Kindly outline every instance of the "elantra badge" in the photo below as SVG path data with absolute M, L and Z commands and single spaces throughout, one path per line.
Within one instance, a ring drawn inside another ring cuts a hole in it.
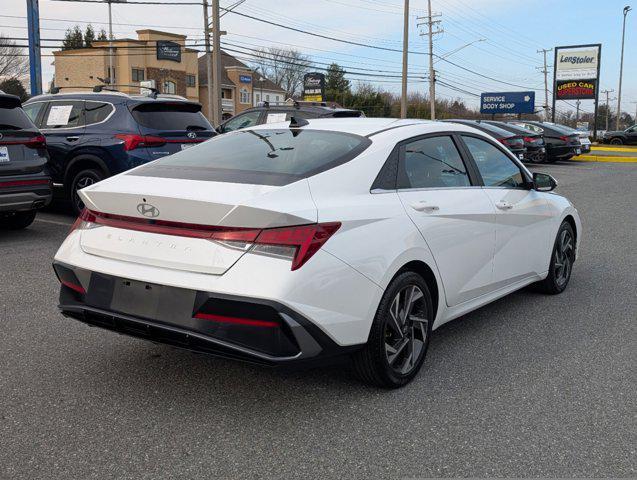
M 198 135 L 194 132 L 190 132 L 187 134 L 187 138 L 188 137 L 192 139 L 195 139 L 197 136 Z
M 141 214 L 147 217 L 154 218 L 158 216 L 160 212 L 159 211 L 156 207 L 150 204 L 145 203 L 141 203 L 137 205 L 137 211 Z

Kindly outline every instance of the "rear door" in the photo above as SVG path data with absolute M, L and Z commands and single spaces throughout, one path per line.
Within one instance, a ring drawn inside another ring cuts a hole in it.
M 409 216 L 421 232 L 433 254 L 443 281 L 447 304 L 452 307 L 491 291 L 493 278 L 493 259 L 496 225 L 495 209 L 485 192 L 479 185 L 476 175 L 461 157 L 458 145 L 459 139 L 454 135 L 436 135 L 411 139 L 400 146 L 398 185 L 398 194 Z
M 53 100 L 50 101 L 42 118 L 41 131 L 45 135 L 50 156 L 50 164 L 53 178 L 55 182 L 62 183 L 68 160 L 72 157 L 73 151 L 84 143 L 84 100 Z
M 500 148 L 485 139 L 474 136 L 463 134 L 462 139 L 476 166 L 484 185 L 483 190 L 490 200 L 496 212 L 496 233 L 494 263 L 494 282 L 496 287 L 502 287 L 546 271 L 548 264 L 546 253 L 552 240 L 550 211 L 542 193 L 530 188 L 527 176 L 523 169 Z
M 211 125 L 201 112 L 201 105 L 193 102 L 177 101 L 154 101 L 141 103 L 133 107 L 131 112 L 133 117 L 138 124 L 142 136 L 156 137 L 152 147 L 147 147 L 152 161 L 156 159 L 179 152 L 213 137 L 215 133 Z M 158 140 L 163 138 L 163 142 Z
M 19 175 L 41 172 L 47 161 L 47 156 L 43 137 L 22 109 L 17 99 L 0 95 L 0 176 Z

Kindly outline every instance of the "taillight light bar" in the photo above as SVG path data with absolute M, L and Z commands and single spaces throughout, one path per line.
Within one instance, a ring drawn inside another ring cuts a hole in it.
M 0 188 L 4 188 L 24 186 L 50 185 L 51 181 L 48 179 L 35 179 L 31 180 L 24 180 L 2 181 L 0 183 Z
M 292 259 L 292 270 L 296 270 L 306 263 L 341 226 L 340 222 L 320 223 L 305 225 L 264 229 L 257 228 L 213 226 L 161 220 L 155 220 L 104 213 L 84 209 L 72 227 L 71 231 L 82 227 L 82 223 L 90 223 L 118 228 L 166 235 L 170 235 L 224 242 L 233 242 L 247 244 L 251 244 L 254 252 L 267 255 L 281 256 Z M 280 247 L 277 252 L 271 252 L 267 247 Z
M 124 150 L 127 151 L 133 150 L 142 147 L 156 147 L 164 145 L 167 143 L 200 143 L 206 140 L 206 138 L 189 139 L 168 139 L 161 137 L 148 135 L 128 134 L 116 134 L 114 137 L 124 142 Z
M 46 147 L 46 138 L 42 135 L 38 135 L 34 137 L 23 138 L 19 138 L 11 140 L 6 140 L 0 141 L 0 145 L 23 145 L 29 148 L 42 148 Z

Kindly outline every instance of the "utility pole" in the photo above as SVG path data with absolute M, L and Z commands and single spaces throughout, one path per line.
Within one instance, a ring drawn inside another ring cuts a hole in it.
M 636 123 L 637 125 L 637 101 L 632 101 L 631 103 L 635 104 L 635 115 L 633 119 L 635 125 Z
M 213 111 L 213 125 L 217 126 L 221 123 L 222 113 L 221 90 L 221 55 L 220 38 L 222 33 L 220 27 L 220 7 L 219 0 L 212 0 L 212 20 L 213 26 L 212 79 L 213 91 L 212 95 Z
M 400 117 L 404 119 L 407 117 L 407 98 L 408 64 L 408 48 L 409 26 L 409 0 L 404 0 L 404 15 L 403 38 L 402 70 L 402 85 L 401 102 Z
M 580 108 L 581 100 L 578 99 L 576 102 L 576 125 L 578 121 L 579 123 Z
M 553 49 L 542 49 L 537 51 L 537 53 L 543 53 L 543 68 L 541 71 L 544 75 L 544 79 L 545 101 L 543 106 L 545 114 L 545 120 L 548 121 L 549 119 L 548 93 L 548 78 L 547 57 L 547 53 Z
M 213 77 L 212 70 L 212 60 L 210 44 L 210 26 L 208 10 L 208 0 L 203 0 L 204 26 L 204 38 L 206 61 L 207 87 L 207 103 L 208 117 L 212 120 L 214 116 L 213 99 L 213 88 L 212 81 Z M 213 121 L 213 126 L 219 125 Z
M 631 8 L 630 6 L 625 6 L 623 10 L 623 29 L 622 33 L 621 56 L 620 65 L 619 82 L 617 102 L 617 109 L 616 130 L 619 130 L 620 121 L 621 113 L 621 99 L 622 83 L 623 67 L 624 47 L 625 33 L 626 17 Z
M 42 94 L 41 60 L 40 49 L 40 38 L 39 15 L 39 0 L 26 0 L 28 28 L 29 50 L 30 85 L 31 96 Z
M 442 29 L 438 28 L 434 31 L 434 26 L 440 23 L 440 20 L 433 20 L 434 17 L 440 17 L 441 14 L 432 15 L 431 0 L 428 0 L 428 12 L 425 23 L 428 27 L 429 51 L 429 94 L 430 102 L 431 120 L 435 120 L 436 116 L 435 111 L 435 71 L 433 67 L 433 36 L 442 33 Z M 424 17 L 419 17 L 420 19 Z
M 609 94 L 615 91 L 613 89 L 607 90 L 609 89 L 601 91 L 601 93 L 606 95 L 606 101 L 605 130 L 608 131 L 609 127 Z
M 113 86 L 115 78 L 113 70 L 113 42 L 112 19 L 112 1 L 108 0 L 108 13 L 109 35 L 109 68 L 108 83 Z

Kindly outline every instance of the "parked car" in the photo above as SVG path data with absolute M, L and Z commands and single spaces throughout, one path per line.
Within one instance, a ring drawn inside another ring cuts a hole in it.
M 285 103 L 281 104 L 272 104 L 268 102 L 264 102 L 260 105 L 246 110 L 222 123 L 217 129 L 217 133 L 226 133 L 240 129 L 262 124 L 284 121 L 290 121 L 291 117 L 307 119 L 322 118 L 365 117 L 362 111 L 331 106 L 326 102 L 303 102 L 299 101 L 292 104 Z
M 568 200 L 551 192 L 557 184 L 548 174 L 531 174 L 507 148 L 486 134 L 463 124 L 412 120 L 331 118 L 262 125 L 222 135 L 202 144 L 83 189 L 79 194 L 91 209 L 84 210 L 55 256 L 54 267 L 61 284 L 59 304 L 63 314 L 88 324 L 197 351 L 271 365 L 325 360 L 336 355 L 349 355 L 360 377 L 370 383 L 392 389 L 411 381 L 422 366 L 433 329 L 531 283 L 553 295 L 567 288 L 582 233 L 578 213 Z
M 523 136 L 524 145 L 526 149 L 523 160 L 535 163 L 542 163 L 546 161 L 546 151 L 545 142 L 543 136 L 531 130 L 515 125 L 504 122 L 483 120 L 482 123 L 490 124 L 514 134 Z
M 582 153 L 581 147 L 581 143 L 579 139 L 579 134 L 574 132 L 570 127 L 564 127 L 560 125 L 544 122 L 521 120 L 507 122 L 528 129 L 542 135 L 545 141 L 547 154 L 546 159 L 547 162 L 553 163 L 559 160 L 567 160 Z
M 606 143 L 616 145 L 623 145 L 621 144 L 633 145 L 637 144 L 637 125 L 634 125 L 622 131 L 608 131 L 603 133 L 602 139 L 603 143 Z
M 51 171 L 54 184 L 64 187 L 66 198 L 71 201 L 76 213 L 82 210 L 83 204 L 76 191 L 110 176 L 181 150 L 208 139 L 217 134 L 201 112 L 201 104 L 175 96 L 157 96 L 129 95 L 117 92 L 82 92 L 48 94 L 35 97 L 24 104 L 25 111 L 46 137 L 48 150 L 51 158 Z
M 488 123 L 477 120 L 452 119 L 447 121 L 467 125 L 477 129 L 495 138 L 509 149 L 518 159 L 523 160 L 527 152 L 523 135 L 517 134 Z
M 50 177 L 47 170 L 48 157 L 45 139 L 22 109 L 19 97 L 12 95 L 0 93 L 0 228 L 20 229 L 28 227 L 35 218 L 37 210 L 50 203 L 52 193 Z

